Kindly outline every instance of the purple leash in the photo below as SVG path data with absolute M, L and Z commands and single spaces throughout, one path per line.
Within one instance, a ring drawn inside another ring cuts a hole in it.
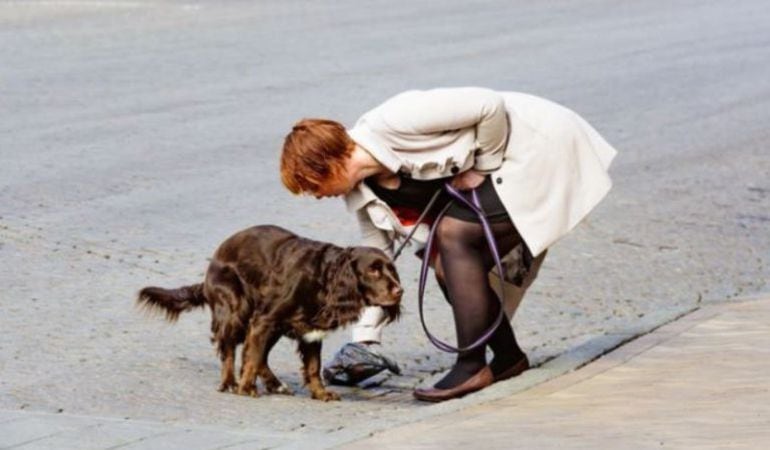
M 505 317 L 504 308 L 504 290 L 501 286 L 500 311 L 493 324 L 475 341 L 467 347 L 458 348 L 442 341 L 432 334 L 428 329 L 424 319 L 424 294 L 428 271 L 429 261 L 438 224 L 452 204 L 451 200 L 437 215 L 431 227 L 425 248 L 420 273 L 418 293 L 418 302 L 421 325 L 427 337 L 436 347 L 445 352 L 458 353 L 466 352 L 477 348 L 485 344 L 490 338 Z M 502 265 L 491 227 L 485 216 L 475 188 L 471 193 L 472 201 L 468 200 L 462 193 L 447 183 L 444 187 L 453 199 L 461 202 L 477 214 L 481 222 L 487 242 L 492 253 L 501 283 L 503 282 L 503 274 Z M 429 203 L 414 226 L 412 231 L 396 252 L 396 258 L 433 205 L 441 190 L 438 190 Z

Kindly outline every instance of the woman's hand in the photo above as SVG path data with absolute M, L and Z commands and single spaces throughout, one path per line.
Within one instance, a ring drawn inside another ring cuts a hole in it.
M 457 189 L 462 190 L 468 190 L 473 189 L 477 187 L 482 184 L 485 178 L 485 175 L 473 169 L 470 169 L 457 175 L 451 180 L 451 185 Z

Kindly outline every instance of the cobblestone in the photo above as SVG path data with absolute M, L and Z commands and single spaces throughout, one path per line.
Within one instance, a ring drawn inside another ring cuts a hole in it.
M 1 2 L 0 98 L 0 330 L 0 409 L 148 421 L 172 426 L 209 426 L 318 440 L 319 436 L 392 423 L 428 407 L 414 402 L 409 393 L 451 365 L 452 357 L 435 351 L 422 335 L 414 302 L 417 260 L 398 262 L 407 290 L 404 319 L 387 330 L 384 350 L 397 358 L 405 376 L 386 378 L 374 389 L 342 388 L 343 403 L 323 404 L 311 401 L 301 387 L 293 344 L 280 342 L 270 364 L 299 395 L 253 399 L 217 393 L 218 363 L 208 340 L 208 312 L 189 313 L 173 326 L 139 313 L 133 305 L 136 291 L 147 284 L 173 286 L 198 281 L 215 246 L 234 231 L 258 223 L 276 223 L 313 238 L 344 244 L 356 243 L 355 225 L 339 201 L 293 198 L 279 185 L 277 155 L 285 129 L 302 116 L 330 116 L 349 124 L 367 108 L 399 90 L 421 86 L 477 84 L 536 93 L 567 104 L 585 115 L 621 152 L 612 169 L 615 190 L 587 221 L 553 249 L 513 323 L 523 346 L 538 365 L 585 344 L 643 331 L 703 304 L 766 290 L 770 271 L 770 198 L 767 119 L 770 107 L 760 78 L 770 61 L 757 43 L 767 35 L 768 12 L 757 0 L 734 5 L 667 2 L 575 5 L 565 0 L 545 3 L 494 2 L 484 9 L 461 2 L 363 6 L 351 1 L 328 6 L 313 2 L 145 2 Z M 453 339 L 451 315 L 433 285 L 428 292 L 428 319 L 442 339 Z M 328 338 L 323 351 L 326 359 L 348 336 L 343 330 Z M 644 22 L 661 24 L 653 36 Z M 368 23 L 373 10 L 381 20 Z

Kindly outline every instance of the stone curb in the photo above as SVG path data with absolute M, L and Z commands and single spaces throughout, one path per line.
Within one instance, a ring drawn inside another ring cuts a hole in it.
M 482 391 L 460 399 L 428 406 L 397 421 L 376 424 L 368 429 L 345 430 L 315 439 L 313 443 L 317 448 L 331 448 L 360 440 L 393 427 L 417 422 L 507 397 L 528 390 L 566 375 L 625 345 L 631 346 L 626 360 L 658 343 L 657 330 L 666 327 L 673 327 L 665 332 L 665 339 L 669 339 L 676 328 L 684 327 L 689 328 L 702 321 L 714 316 L 720 308 L 770 297 L 767 293 L 732 299 L 727 303 L 717 303 L 713 301 L 702 302 L 700 306 L 674 314 L 668 313 L 646 315 L 645 320 L 622 332 L 597 336 L 526 372 L 512 380 L 490 386 Z M 303 445 L 307 442 L 296 442 L 279 448 L 294 449 L 307 448 Z M 648 341 L 641 339 L 654 333 L 656 337 Z M 643 350 L 638 350 L 638 346 L 643 346 Z
M 683 448 L 762 448 L 767 441 L 767 409 L 762 402 L 767 393 L 766 382 L 757 377 L 757 369 L 746 365 L 760 348 L 766 354 L 767 328 L 765 321 L 770 303 L 770 295 L 719 305 L 707 305 L 622 346 L 579 370 L 554 379 L 516 395 L 386 431 L 373 437 L 345 444 L 344 449 L 369 448 L 387 443 L 394 448 L 439 448 L 453 442 L 466 447 L 477 433 L 489 435 L 488 448 L 508 448 L 511 444 L 511 430 L 506 431 L 507 424 L 522 421 L 520 428 L 531 431 L 530 438 L 518 443 L 525 448 L 656 448 L 660 446 Z M 724 351 L 736 350 L 737 359 L 725 353 L 727 363 L 710 372 L 711 358 L 723 337 L 727 341 Z M 712 378 L 723 373 L 725 383 L 701 383 L 704 370 Z M 742 396 L 730 402 L 713 401 L 715 391 L 723 397 Z M 659 374 L 668 374 L 677 381 L 662 380 Z M 639 399 L 639 407 L 631 406 Z
M 235 428 L 189 424 L 167 424 L 159 422 L 76 415 L 0 410 L 0 428 L 11 426 L 50 427 L 51 433 L 44 435 L 33 433 L 35 437 L 26 442 L 11 443 L 11 447 L 37 442 L 44 445 L 47 439 L 53 439 L 59 449 L 69 439 L 68 435 L 85 435 L 86 440 L 72 440 L 73 448 L 82 448 L 90 436 L 94 443 L 112 443 L 98 448 L 127 445 L 133 448 L 155 448 L 171 445 L 197 444 L 198 448 L 277 448 L 284 449 L 331 448 L 363 439 L 390 428 L 414 423 L 526 392 L 524 396 L 539 395 L 563 388 L 616 366 L 657 345 L 718 314 L 725 309 L 753 303 L 758 300 L 770 298 L 770 294 L 760 294 L 733 299 L 721 304 L 707 301 L 692 309 L 675 315 L 650 315 L 642 322 L 624 332 L 598 336 L 550 360 L 512 380 L 496 384 L 482 391 L 463 398 L 425 407 L 394 420 L 378 421 L 366 428 L 348 429 L 326 434 L 310 433 L 290 436 L 285 433 L 264 433 Z M 593 362 L 587 371 L 575 371 Z M 25 426 L 24 421 L 34 422 Z M 110 430 L 117 434 L 110 437 Z
M 584 343 L 507 382 L 496 384 L 478 393 L 459 399 L 433 405 L 401 419 L 398 423 L 390 423 L 385 426 L 374 426 L 367 430 L 347 430 L 326 436 L 314 443 L 320 448 L 329 448 L 357 441 L 396 426 L 410 424 L 497 400 L 527 391 L 526 396 L 535 395 L 558 390 L 616 366 L 653 347 L 676 336 L 700 323 L 717 315 L 723 310 L 748 304 L 761 300 L 770 298 L 770 293 L 765 293 L 736 298 L 720 303 L 705 301 L 701 305 L 672 317 L 664 318 L 654 315 L 626 332 L 595 337 Z M 280 448 L 304 448 L 301 442 Z M 590 370 L 583 372 L 575 371 L 593 362 Z

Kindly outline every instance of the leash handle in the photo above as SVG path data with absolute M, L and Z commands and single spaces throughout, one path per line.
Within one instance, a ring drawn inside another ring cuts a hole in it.
M 418 303 L 420 319 L 423 330 L 432 344 L 443 351 L 453 353 L 463 353 L 485 345 L 505 317 L 504 308 L 504 289 L 501 285 L 500 308 L 499 313 L 493 324 L 475 341 L 466 347 L 455 347 L 439 339 L 428 330 L 424 317 L 424 294 L 428 271 L 430 257 L 434 239 L 438 225 L 440 221 L 453 202 L 451 201 L 440 211 L 431 227 L 425 249 L 420 273 L 418 293 Z M 497 268 L 501 284 L 504 283 L 502 265 L 492 230 L 482 208 L 476 189 L 471 190 L 472 202 L 448 183 L 444 187 L 455 200 L 459 200 L 477 214 L 481 222 L 484 233 Z M 433 200 L 437 197 L 437 192 Z

